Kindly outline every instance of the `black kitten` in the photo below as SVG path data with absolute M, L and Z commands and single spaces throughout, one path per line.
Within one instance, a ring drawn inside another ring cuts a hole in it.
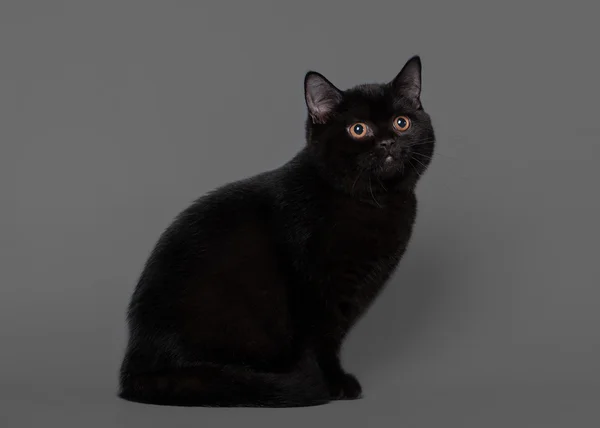
M 355 377 L 342 370 L 339 357 L 342 342 L 351 327 L 370 305 L 398 264 L 410 239 L 416 214 L 415 185 L 428 166 L 434 150 L 434 134 L 429 117 L 420 103 L 421 62 L 414 56 L 391 83 L 362 85 L 342 92 L 321 75 L 310 71 L 305 78 L 305 96 L 309 114 L 306 124 L 307 146 L 290 161 L 277 169 L 222 187 L 204 196 L 180 214 L 160 238 L 147 263 L 130 302 L 128 317 L 130 338 L 120 375 L 120 396 L 131 401 L 170 405 L 287 407 L 315 405 L 338 399 L 353 399 L 361 396 L 361 386 Z

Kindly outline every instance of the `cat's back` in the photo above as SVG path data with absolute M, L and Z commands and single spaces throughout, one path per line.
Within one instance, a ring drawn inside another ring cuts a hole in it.
M 272 205 L 273 195 L 280 172 L 274 170 L 223 185 L 203 195 L 178 214 L 168 227 L 160 235 L 145 265 L 132 298 L 130 307 L 135 307 L 141 300 L 150 297 L 149 289 L 172 290 L 181 286 L 185 279 L 195 275 L 217 261 L 217 254 L 223 253 L 224 259 L 231 259 L 233 250 L 257 245 L 272 214 Z M 238 242 L 232 245 L 235 238 Z
M 157 343 L 165 337 L 177 338 L 177 343 L 184 343 L 186 352 L 211 360 L 223 361 L 236 355 L 244 355 L 244 362 L 277 359 L 290 348 L 290 319 L 285 302 L 288 298 L 285 275 L 279 262 L 278 240 L 274 233 L 277 211 L 275 205 L 281 196 L 290 167 L 284 167 L 225 185 L 201 197 L 179 214 L 160 237 L 143 270 L 130 303 L 129 314 L 132 331 L 145 332 Z M 230 338 L 247 338 L 247 340 L 234 340 Z

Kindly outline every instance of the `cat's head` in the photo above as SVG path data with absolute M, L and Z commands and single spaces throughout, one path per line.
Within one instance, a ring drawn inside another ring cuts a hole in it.
M 339 89 L 321 74 L 313 71 L 307 73 L 305 79 L 305 99 L 309 114 L 306 124 L 307 148 L 323 172 L 342 187 L 355 187 L 362 182 L 395 183 L 411 180 L 415 182 L 426 169 L 433 155 L 434 143 L 434 133 L 429 115 L 423 109 L 420 98 L 421 90 L 421 60 L 416 56 L 411 58 L 392 81 L 382 84 L 365 84 L 343 91 Z

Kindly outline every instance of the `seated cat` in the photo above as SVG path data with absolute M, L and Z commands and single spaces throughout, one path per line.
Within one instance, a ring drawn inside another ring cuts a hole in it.
M 340 362 L 340 348 L 349 330 L 371 304 L 397 266 L 410 240 L 416 214 L 415 186 L 432 159 L 435 139 L 431 121 L 421 103 L 421 61 L 413 56 L 393 80 L 384 84 L 364 84 L 342 91 L 319 73 L 310 72 L 305 75 L 304 90 L 308 113 L 306 121 L 306 144 L 292 159 L 279 168 L 223 186 L 203 196 L 177 216 L 158 241 L 143 270 L 128 309 L 129 339 L 120 374 L 120 397 L 131 401 L 168 405 L 193 406 L 241 406 L 286 407 L 316 405 L 339 399 L 354 399 L 361 396 L 361 386 L 355 377 L 344 370 Z

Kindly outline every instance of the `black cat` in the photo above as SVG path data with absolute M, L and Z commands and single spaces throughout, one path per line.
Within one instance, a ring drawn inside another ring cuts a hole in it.
M 421 65 L 419 57 L 413 57 L 390 84 L 365 84 L 342 92 L 316 71 L 305 76 L 305 98 L 309 113 L 306 123 L 306 145 L 287 165 L 222 187 L 200 198 L 181 213 L 161 236 L 144 269 L 129 305 L 129 342 L 121 369 L 119 396 L 127 400 L 168 405 L 205 406 L 254 406 L 283 407 L 316 405 L 337 399 L 360 398 L 362 388 L 354 376 L 345 372 L 340 363 L 340 347 L 348 331 L 369 306 L 397 266 L 410 239 L 416 214 L 415 185 L 433 157 L 434 134 L 429 116 L 420 103 Z

